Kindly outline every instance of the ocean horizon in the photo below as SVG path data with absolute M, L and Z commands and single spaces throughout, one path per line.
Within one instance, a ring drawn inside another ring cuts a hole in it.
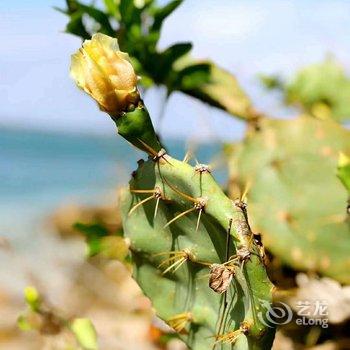
M 4 237 L 17 247 L 32 241 L 32 229 L 64 203 L 73 203 L 81 205 L 98 205 L 103 204 L 114 189 L 122 185 L 127 185 L 131 173 L 137 166 L 137 160 L 146 156 L 117 135 L 93 135 L 4 128 L 0 128 L 0 206 L 1 210 L 0 219 L 0 236 Z M 221 145 L 212 143 L 207 145 L 199 144 L 194 154 L 200 163 L 208 163 L 212 157 L 220 152 Z M 173 139 L 165 142 L 170 154 L 182 160 L 186 151 L 186 141 Z M 218 171 L 218 177 L 221 182 L 225 181 L 224 172 Z

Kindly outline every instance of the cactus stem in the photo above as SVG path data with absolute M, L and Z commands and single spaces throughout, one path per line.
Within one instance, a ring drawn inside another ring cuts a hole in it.
M 189 312 L 185 312 L 174 316 L 167 320 L 167 322 L 175 331 L 179 333 L 183 331 L 187 323 L 192 321 L 193 319 L 193 317 L 191 313 Z

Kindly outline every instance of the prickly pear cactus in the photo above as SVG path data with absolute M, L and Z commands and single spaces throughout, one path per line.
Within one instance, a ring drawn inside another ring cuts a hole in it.
M 234 202 L 227 198 L 213 178 L 208 167 L 201 165 L 193 167 L 186 163 L 176 160 L 165 154 L 157 158 L 152 155 L 153 159 L 139 162 L 139 167 L 134 173 L 129 187 L 121 193 L 121 206 L 125 236 L 130 239 L 130 247 L 134 264 L 134 276 L 144 292 L 151 300 L 158 316 L 175 329 L 191 349 L 270 349 L 273 340 L 274 328 L 266 326 L 265 317 L 271 305 L 271 295 L 273 287 L 266 274 L 263 258 L 263 247 L 257 243 L 249 227 L 245 205 L 239 201 Z
M 230 164 L 231 193 L 234 197 L 240 186 L 249 185 L 248 200 L 253 229 L 262 233 L 266 246 L 286 263 L 297 269 L 316 271 L 345 283 L 350 283 L 350 260 L 349 256 L 350 236 L 349 223 L 346 211 L 347 201 L 347 193 L 336 175 L 337 162 L 340 151 L 348 153 L 350 149 L 350 132 L 331 120 L 323 121 L 305 117 L 301 117 L 294 120 L 261 120 L 258 131 L 254 131 L 247 135 L 246 139 L 233 153 Z
M 102 34 L 96 34 L 91 39 L 84 42 L 82 48 L 72 56 L 71 74 L 78 86 L 95 99 L 101 110 L 107 112 L 115 122 L 121 136 L 148 155 L 148 161 L 139 161 L 139 167 L 134 173 L 129 188 L 121 195 L 121 206 L 123 226 L 125 237 L 129 238 L 135 278 L 145 293 L 152 301 L 158 315 L 177 331 L 182 339 L 194 350 L 209 349 L 271 349 L 274 333 L 273 326 L 267 324 L 273 286 L 267 277 L 264 262 L 264 250 L 259 236 L 255 236 L 250 229 L 245 205 L 242 201 L 233 202 L 224 194 L 211 175 L 209 167 L 200 164 L 193 168 L 189 164 L 172 159 L 162 147 L 156 135 L 149 115 L 143 103 L 136 85 L 137 79 L 127 54 L 119 51 L 117 40 Z

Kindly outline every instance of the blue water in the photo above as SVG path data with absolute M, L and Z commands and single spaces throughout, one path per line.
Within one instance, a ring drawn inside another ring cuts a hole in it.
M 94 204 L 103 203 L 112 190 L 128 181 L 132 170 L 136 168 L 136 161 L 144 155 L 132 147 L 117 135 L 106 136 L 72 135 L 31 131 L 0 129 L 0 236 L 5 237 L 19 248 L 27 249 L 31 246 L 34 235 L 43 230 L 41 226 L 47 216 L 63 203 Z M 207 163 L 219 152 L 221 145 L 199 146 L 196 152 L 196 156 L 200 162 Z M 178 158 L 183 158 L 185 151 L 185 142 L 177 141 L 169 141 L 166 145 L 171 155 Z M 217 177 L 224 182 L 224 174 L 219 172 Z
M 27 285 L 38 282 L 49 291 L 54 291 L 60 295 L 64 292 L 66 283 L 71 283 L 70 272 L 85 260 L 85 246 L 82 240 L 60 240 L 48 224 L 48 217 L 60 207 L 68 204 L 89 205 L 97 205 L 116 200 L 115 191 L 116 187 L 127 183 L 131 173 L 137 166 L 137 160 L 145 156 L 116 135 L 106 136 L 72 135 L 31 131 L 0 129 L 0 274 L 1 288 L 21 298 L 23 288 Z M 217 144 L 196 147 L 196 156 L 199 162 L 207 163 L 220 152 L 221 146 Z M 183 141 L 170 141 L 165 144 L 170 154 L 179 159 L 184 157 L 186 147 Z M 226 180 L 223 171 L 215 173 L 222 183 Z M 10 248 L 2 248 L 1 244 L 5 240 Z

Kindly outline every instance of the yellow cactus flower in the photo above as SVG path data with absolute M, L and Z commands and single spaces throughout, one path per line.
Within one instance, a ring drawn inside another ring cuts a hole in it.
M 72 55 L 70 73 L 79 88 L 83 90 L 96 100 L 101 110 L 105 111 L 112 116 L 118 116 L 121 112 L 126 111 L 131 104 L 137 104 L 139 98 L 139 94 L 137 88 L 137 77 L 131 64 L 128 54 L 120 51 L 117 39 L 99 33 L 92 36 L 91 40 L 85 40 L 79 51 Z

